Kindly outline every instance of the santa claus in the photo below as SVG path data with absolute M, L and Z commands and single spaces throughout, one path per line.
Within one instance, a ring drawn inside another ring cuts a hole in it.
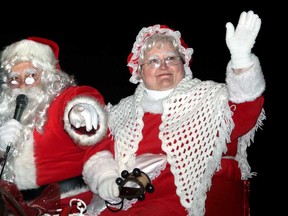
M 1 81 L 0 104 L 0 150 L 2 158 L 1 167 L 1 189 L 5 188 L 11 193 L 15 193 L 15 186 L 19 191 L 17 201 L 28 214 L 32 216 L 32 212 L 43 213 L 51 207 L 51 203 L 47 202 L 47 198 L 53 200 L 56 207 L 60 209 L 69 204 L 73 197 L 89 201 L 91 195 L 81 176 L 84 155 L 88 147 L 96 143 L 105 136 L 107 127 L 103 96 L 95 89 L 89 86 L 78 86 L 73 77 L 61 70 L 58 62 L 59 46 L 54 42 L 45 38 L 31 37 L 8 45 L 1 53 L 1 68 L 0 77 Z M 4 200 L 10 205 L 12 211 L 16 211 L 8 198 L 4 196 Z M 61 201 L 54 198 L 61 195 Z M 21 105 L 20 110 L 15 108 Z M 45 201 L 39 197 L 45 197 Z

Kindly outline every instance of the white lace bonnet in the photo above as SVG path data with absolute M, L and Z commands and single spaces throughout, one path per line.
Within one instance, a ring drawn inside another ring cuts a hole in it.
M 132 83 L 136 84 L 140 81 L 137 79 L 138 75 L 138 62 L 140 54 L 140 51 L 142 46 L 149 37 L 158 33 L 170 35 L 174 37 L 180 46 L 181 52 L 182 53 L 184 54 L 185 58 L 185 65 L 184 63 L 185 72 L 186 76 L 189 75 L 192 77 L 192 72 L 189 66 L 191 62 L 191 58 L 193 53 L 193 49 L 188 47 L 181 37 L 181 35 L 179 31 L 175 31 L 167 26 L 165 25 L 161 25 L 157 24 L 157 25 L 142 28 L 136 38 L 136 40 L 133 45 L 132 51 L 128 56 L 128 60 L 127 58 L 128 63 L 127 65 L 131 74 L 129 81 Z

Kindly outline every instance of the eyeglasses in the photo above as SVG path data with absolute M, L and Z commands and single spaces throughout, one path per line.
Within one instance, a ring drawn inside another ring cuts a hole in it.
M 167 66 L 173 66 L 179 64 L 181 62 L 183 62 L 181 57 L 179 56 L 169 56 L 171 57 L 167 57 L 163 59 L 153 59 L 149 60 L 146 62 L 145 62 L 140 66 L 146 65 L 150 68 L 156 68 L 160 67 L 161 63 L 162 65 L 163 60 Z
M 30 69 L 26 69 L 22 74 L 18 72 L 11 71 L 8 76 L 8 85 L 12 88 L 18 88 L 23 84 L 28 87 L 28 86 L 32 86 L 41 79 L 40 75 L 42 71 L 39 70 L 35 68 L 28 68 Z

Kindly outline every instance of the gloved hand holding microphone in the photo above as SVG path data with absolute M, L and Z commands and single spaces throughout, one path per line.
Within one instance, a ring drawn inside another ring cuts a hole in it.
M 0 150 L 2 151 L 6 151 L 7 153 L 7 146 L 10 145 L 14 145 L 15 143 L 19 138 L 21 133 L 22 127 L 21 123 L 20 122 L 21 117 L 28 104 L 28 98 L 27 96 L 23 94 L 19 94 L 16 99 L 16 105 L 14 114 L 13 119 L 11 119 L 5 122 L 4 123 L 0 128 Z
M 14 119 L 11 119 L 7 121 L 0 127 L 0 150 L 5 152 L 8 145 L 13 145 L 19 138 L 21 133 L 22 127 L 21 123 L 18 121 Z

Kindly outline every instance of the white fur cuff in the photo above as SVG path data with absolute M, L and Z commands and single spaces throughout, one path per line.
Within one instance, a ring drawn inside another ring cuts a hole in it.
M 74 97 L 71 101 L 70 100 L 67 104 L 64 115 L 64 127 L 67 132 L 74 141 L 79 144 L 85 146 L 89 146 L 93 145 L 98 142 L 101 141 L 106 134 L 107 130 L 107 115 L 103 105 L 95 99 L 91 97 L 85 96 Z M 84 103 L 89 104 L 95 107 L 97 111 L 98 117 L 98 121 L 99 127 L 95 133 L 96 134 L 81 134 L 77 133 L 77 132 L 70 123 L 69 118 L 69 113 L 71 109 L 71 108 L 80 103 Z
M 232 65 L 231 61 L 228 63 L 226 77 L 226 82 L 228 86 L 229 94 L 229 100 L 236 103 L 240 103 L 254 100 L 262 94 L 265 89 L 266 86 L 264 78 L 260 64 L 259 60 L 253 53 L 252 58 L 254 65 L 248 70 L 244 72 L 237 74 L 233 72 Z
M 102 152 L 98 152 L 89 159 L 84 165 L 82 175 L 83 173 L 83 178 L 86 183 L 94 193 L 97 193 L 97 188 L 102 178 L 103 181 L 103 176 L 105 176 L 105 174 L 111 175 L 113 172 L 115 177 L 118 176 L 117 170 L 117 164 L 112 155 L 111 152 L 107 151 L 100 151 Z

